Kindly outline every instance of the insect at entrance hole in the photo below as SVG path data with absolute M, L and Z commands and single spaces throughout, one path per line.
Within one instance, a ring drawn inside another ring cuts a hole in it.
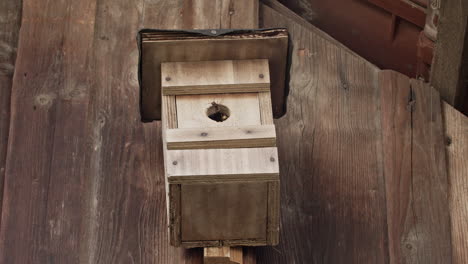
M 209 118 L 217 122 L 223 122 L 227 120 L 230 116 L 230 112 L 229 108 L 224 105 L 216 103 L 217 102 L 212 102 L 210 107 L 207 108 L 206 113 Z

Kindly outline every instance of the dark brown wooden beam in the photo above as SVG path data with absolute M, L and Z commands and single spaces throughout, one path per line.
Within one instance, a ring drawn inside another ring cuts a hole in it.
M 442 1 L 438 30 L 438 35 L 436 43 L 435 55 L 432 67 L 431 79 L 431 83 L 440 93 L 443 99 L 448 103 L 468 116 L 468 21 L 468 2 L 464 0 L 453 0 L 451 1 Z

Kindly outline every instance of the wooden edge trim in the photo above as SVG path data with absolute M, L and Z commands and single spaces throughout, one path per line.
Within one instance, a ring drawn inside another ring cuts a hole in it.
M 163 95 L 189 95 L 212 94 L 235 93 L 247 93 L 270 92 L 270 84 L 253 84 L 249 83 L 245 84 L 241 83 L 236 84 L 227 84 L 205 85 L 200 85 L 180 86 L 162 87 Z
M 177 184 L 169 184 L 169 195 L 170 199 L 169 208 L 170 219 L 169 228 L 170 240 L 170 244 L 177 247 L 181 245 L 181 218 L 180 220 L 181 212 L 181 185 Z
M 267 241 L 263 239 L 253 239 L 249 240 L 226 240 L 204 241 L 183 241 L 181 242 L 181 246 L 187 248 L 208 247 L 216 247 L 227 246 L 231 247 L 240 246 L 263 246 L 267 245 Z
M 261 124 L 264 125 L 273 125 L 274 123 L 273 119 L 272 106 L 271 97 L 271 93 L 272 92 L 268 91 L 266 92 L 262 92 L 258 93 L 259 104 L 260 112 Z
M 267 232 L 267 241 L 269 245 L 277 245 L 279 242 L 279 220 L 280 216 L 279 211 L 280 195 L 280 188 L 279 181 L 278 181 L 268 183 L 268 202 L 267 207 L 268 205 Z
M 269 125 L 265 126 L 253 126 L 231 127 L 198 128 L 176 129 L 172 129 L 166 130 L 166 136 L 167 148 L 170 150 L 195 149 L 208 149 L 217 148 L 221 149 L 230 148 L 249 148 L 272 147 L 276 147 L 276 135 L 274 125 Z
M 249 148 L 272 147 L 276 147 L 276 138 L 251 138 L 249 139 L 222 140 L 204 141 L 182 142 L 168 142 L 167 146 L 168 150 L 173 150 L 196 149 L 218 149 L 241 148 Z
M 170 184 L 205 184 L 228 183 L 235 183 L 262 182 L 279 181 L 279 173 L 264 173 L 262 174 L 240 174 L 218 175 L 206 175 L 184 176 L 169 176 L 168 180 Z
M 163 95 L 162 98 L 162 110 L 163 116 L 162 114 L 163 129 L 174 129 L 178 127 L 177 118 L 176 96 L 171 96 Z

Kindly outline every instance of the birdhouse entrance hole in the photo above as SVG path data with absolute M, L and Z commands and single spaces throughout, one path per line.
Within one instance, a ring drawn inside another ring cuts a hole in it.
M 224 105 L 216 103 L 217 102 L 212 102 L 210 107 L 207 109 L 206 113 L 209 118 L 217 122 L 222 122 L 226 121 L 229 117 L 230 116 L 230 112 L 229 108 Z

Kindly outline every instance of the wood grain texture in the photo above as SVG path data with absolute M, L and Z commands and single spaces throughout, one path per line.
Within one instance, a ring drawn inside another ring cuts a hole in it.
M 182 209 L 181 218 L 187 221 L 182 221 L 182 242 L 188 242 L 192 241 L 229 240 L 249 239 L 266 241 L 266 231 L 267 205 L 268 183 L 264 182 L 255 182 L 257 183 L 211 184 L 190 184 L 182 185 Z M 232 212 L 240 212 L 240 215 L 233 215 Z
M 234 1 L 230 0 L 214 0 L 210 1 L 198 0 L 184 0 L 183 15 L 183 28 L 200 29 L 209 29 L 228 28 L 241 29 L 245 28 L 249 29 L 254 28 L 258 28 L 258 10 L 259 2 L 250 0 L 238 0 Z
M 204 248 L 204 264 L 243 264 L 243 251 L 241 247 L 215 247 L 211 248 Z
M 262 92 L 258 93 L 258 95 L 260 112 L 261 124 L 264 125 L 274 125 L 272 109 L 271 97 L 271 93 L 269 92 Z
M 406 217 L 411 210 L 411 157 L 412 138 L 411 117 L 412 106 L 410 79 L 405 76 L 392 71 L 384 71 L 379 74 L 379 79 L 381 90 L 381 99 L 382 109 L 381 114 L 382 124 L 383 148 L 387 204 L 388 243 L 390 263 L 398 263 L 404 260 L 404 253 L 411 252 L 413 245 L 410 245 L 408 248 L 401 244 L 401 239 L 406 230 L 405 227 Z
M 285 117 L 276 121 L 278 150 L 281 163 L 280 171 L 281 179 L 281 217 L 280 244 L 275 248 L 265 248 L 257 249 L 259 263 L 384 263 L 388 260 L 385 191 L 383 168 L 381 126 L 380 119 L 380 92 L 378 88 L 378 69 L 310 30 L 266 6 L 261 6 L 262 27 L 287 27 L 293 44 L 290 89 L 288 101 L 288 111 Z
M 88 0 L 79 2 L 66 0 L 52 4 L 42 1 L 24 1 L 23 17 L 17 63 L 17 74 L 13 80 L 11 138 L 8 149 L 6 176 L 5 208 L 0 231 L 0 263 L 9 263 L 203 263 L 201 250 L 186 250 L 170 247 L 168 242 L 160 123 L 142 125 L 138 114 L 137 49 L 134 39 L 138 28 L 148 27 L 167 28 L 182 28 L 182 15 L 183 3 L 179 1 L 102 1 Z
M 16 53 L 18 41 L 18 36 L 21 23 L 21 15 L 22 1 L 10 0 L 0 2 L 0 216 L 2 211 L 2 202 L 4 183 L 5 168 L 9 129 L 10 117 L 10 105 L 12 82 L 14 71 L 14 67 L 16 59 Z
M 442 98 L 451 105 L 463 112 L 465 115 L 468 114 L 468 23 L 468 2 L 461 0 L 454 0 L 450 1 L 441 1 L 441 5 L 437 39 L 432 67 L 431 78 L 431 83 L 440 93 Z
M 254 93 L 244 93 L 242 94 L 220 94 L 198 95 L 182 95 L 176 96 L 178 128 L 194 128 L 217 127 L 250 126 L 260 125 L 261 121 L 258 94 Z M 214 104 L 212 103 L 223 105 L 227 107 L 230 113 L 229 118 L 222 122 L 216 122 L 208 117 L 207 110 Z
M 270 78 L 269 73 L 268 60 L 262 59 L 256 60 L 234 60 L 216 61 L 194 62 L 170 62 L 161 64 L 162 86 L 162 95 L 205 94 L 234 93 L 261 92 L 270 92 Z
M 382 127 L 384 142 L 384 164 L 387 200 L 387 218 L 389 237 L 390 263 L 451 263 L 450 228 L 448 204 L 448 184 L 446 172 L 442 120 L 439 95 L 435 90 L 419 81 L 411 80 L 407 77 L 393 71 L 382 71 L 380 75 L 380 82 L 382 89 Z
M 279 171 L 277 148 L 247 148 L 225 149 L 205 149 L 183 150 L 171 150 L 167 151 L 167 162 L 168 166 L 166 169 L 167 177 L 170 183 L 188 183 L 203 182 L 208 183 L 237 181 L 248 182 L 246 181 L 277 180 Z
M 468 156 L 468 118 L 456 110 L 446 102 L 442 104 L 444 118 L 446 141 L 446 146 L 448 173 L 450 184 L 450 197 L 449 195 L 451 217 L 452 255 L 452 260 L 454 264 L 468 263 L 468 202 L 468 164 L 466 160 Z
M 410 83 L 415 102 L 412 114 L 412 172 L 410 197 L 411 201 L 410 213 L 406 214 L 405 235 L 402 240 L 406 248 L 410 249 L 405 258 L 407 262 L 418 261 L 425 263 L 451 263 L 450 221 L 448 199 L 449 192 L 444 142 L 444 135 L 441 108 L 441 101 L 439 93 L 423 82 L 412 79 Z
M 233 148 L 249 148 L 272 147 L 276 147 L 276 135 L 274 125 L 263 125 L 261 126 L 225 127 L 207 128 L 181 129 L 183 128 L 166 130 L 166 136 L 167 146 L 169 150 L 179 149 L 200 149 Z
M 86 196 L 85 182 L 87 178 L 85 160 L 87 149 L 86 132 L 86 117 L 91 81 L 91 52 L 93 43 L 96 6 L 93 1 L 83 1 L 77 2 L 63 1 L 52 6 L 43 1 L 25 1 L 23 5 L 23 16 L 19 39 L 17 61 L 12 90 L 10 134 L 5 179 L 4 210 L 2 217 L 0 240 L 0 263 L 39 263 L 43 262 L 76 263 L 80 258 L 78 242 L 86 226 L 83 221 L 75 221 L 77 216 L 86 215 L 84 200 Z M 71 250 L 77 254 L 68 254 Z

